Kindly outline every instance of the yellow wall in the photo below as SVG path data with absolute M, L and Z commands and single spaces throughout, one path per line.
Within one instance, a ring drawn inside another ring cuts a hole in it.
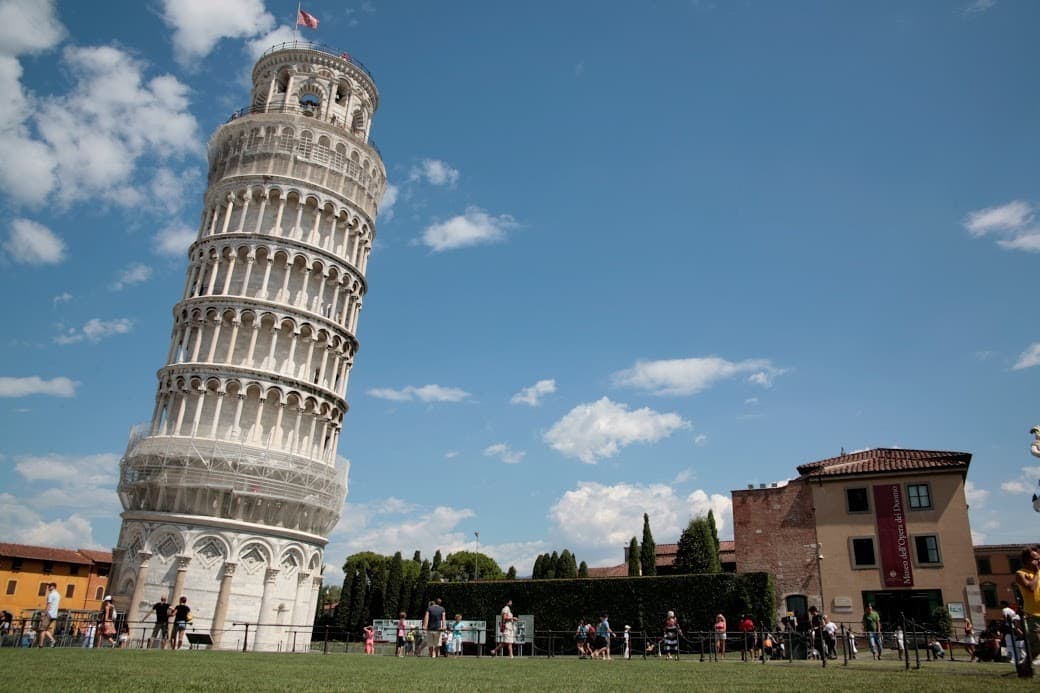
M 40 583 L 55 582 L 58 586 L 58 592 L 61 598 L 59 609 L 66 610 L 98 609 L 99 602 L 94 599 L 96 595 L 87 589 L 94 583 L 95 589 L 98 579 L 94 566 L 87 564 L 76 565 L 57 561 L 53 562 L 53 570 L 49 573 L 44 573 L 44 562 L 36 559 L 23 559 L 20 570 L 12 570 L 13 558 L 3 556 L 0 560 L 0 609 L 10 611 L 17 619 L 25 609 L 39 609 L 45 606 L 46 596 L 40 596 Z M 10 594 L 12 580 L 14 584 L 14 593 Z M 72 597 L 67 597 L 69 589 L 72 589 Z M 78 568 L 78 574 L 71 573 Z
M 944 603 L 961 602 L 968 609 L 965 587 L 977 574 L 962 477 L 960 471 L 953 473 L 920 473 L 871 477 L 859 476 L 811 484 L 817 516 L 817 531 L 824 558 L 818 563 L 822 575 L 825 609 L 835 621 L 859 622 L 863 611 L 862 591 L 887 590 L 882 580 L 872 486 L 900 482 L 905 509 L 905 524 L 911 539 L 911 554 L 913 558 L 913 590 L 941 589 Z M 934 566 L 918 565 L 911 538 L 920 534 L 938 535 L 941 564 Z M 850 538 L 874 537 L 877 568 L 854 569 Z M 910 510 L 906 485 L 928 483 L 931 490 L 932 510 Z M 845 488 L 868 488 L 870 512 L 852 514 L 847 511 Z M 843 597 L 851 603 L 851 607 L 842 607 Z

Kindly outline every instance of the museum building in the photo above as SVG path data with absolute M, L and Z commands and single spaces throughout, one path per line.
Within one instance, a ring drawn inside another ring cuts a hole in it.
M 887 628 L 894 625 L 900 614 L 923 623 L 930 620 L 937 606 L 949 609 L 955 628 L 968 614 L 976 624 L 984 621 L 983 601 L 979 588 L 964 486 L 972 454 L 961 452 L 877 448 L 799 465 L 797 478 L 732 492 L 736 568 L 738 572 L 766 571 L 775 576 L 778 618 L 791 614 L 804 615 L 813 604 L 837 622 L 858 624 L 867 603 L 874 604 Z

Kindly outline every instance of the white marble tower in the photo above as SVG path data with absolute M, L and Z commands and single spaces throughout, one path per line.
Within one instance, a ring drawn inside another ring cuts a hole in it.
M 208 182 L 198 237 L 190 248 L 184 294 L 176 305 L 169 354 L 158 374 L 159 383 L 152 420 L 134 428 L 120 467 L 119 495 L 124 509 L 112 581 L 115 598 L 135 621 L 149 615 L 149 606 L 165 594 L 173 602 L 185 595 L 194 613 L 193 629 L 211 633 L 220 648 L 243 648 L 244 623 L 250 623 L 249 650 L 307 649 L 318 594 L 328 534 L 338 520 L 346 496 L 348 461 L 336 455 L 344 412 L 348 378 L 358 346 L 356 335 L 378 206 L 386 186 L 385 168 L 368 132 L 380 98 L 370 73 L 349 55 L 312 44 L 298 42 L 277 46 L 260 57 L 254 68 L 251 106 L 233 115 L 210 139 Z

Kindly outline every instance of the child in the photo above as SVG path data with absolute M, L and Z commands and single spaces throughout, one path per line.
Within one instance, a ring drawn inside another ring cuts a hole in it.
M 462 657 L 462 636 L 463 627 L 461 614 L 456 614 L 453 622 L 450 627 L 451 633 L 451 639 L 449 643 L 449 652 L 457 657 Z
M 399 620 L 397 625 L 396 642 L 396 656 L 403 658 L 407 641 L 407 632 L 406 613 L 402 611 L 399 614 Z
M 371 625 L 367 625 L 363 628 L 365 643 L 365 654 L 374 654 L 374 649 L 375 633 L 374 629 Z

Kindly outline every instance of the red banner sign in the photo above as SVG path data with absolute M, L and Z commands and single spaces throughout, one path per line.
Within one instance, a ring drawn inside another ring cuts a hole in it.
M 913 577 L 910 541 L 906 526 L 902 490 L 899 484 L 874 485 L 873 491 L 883 586 L 888 587 L 913 587 Z

